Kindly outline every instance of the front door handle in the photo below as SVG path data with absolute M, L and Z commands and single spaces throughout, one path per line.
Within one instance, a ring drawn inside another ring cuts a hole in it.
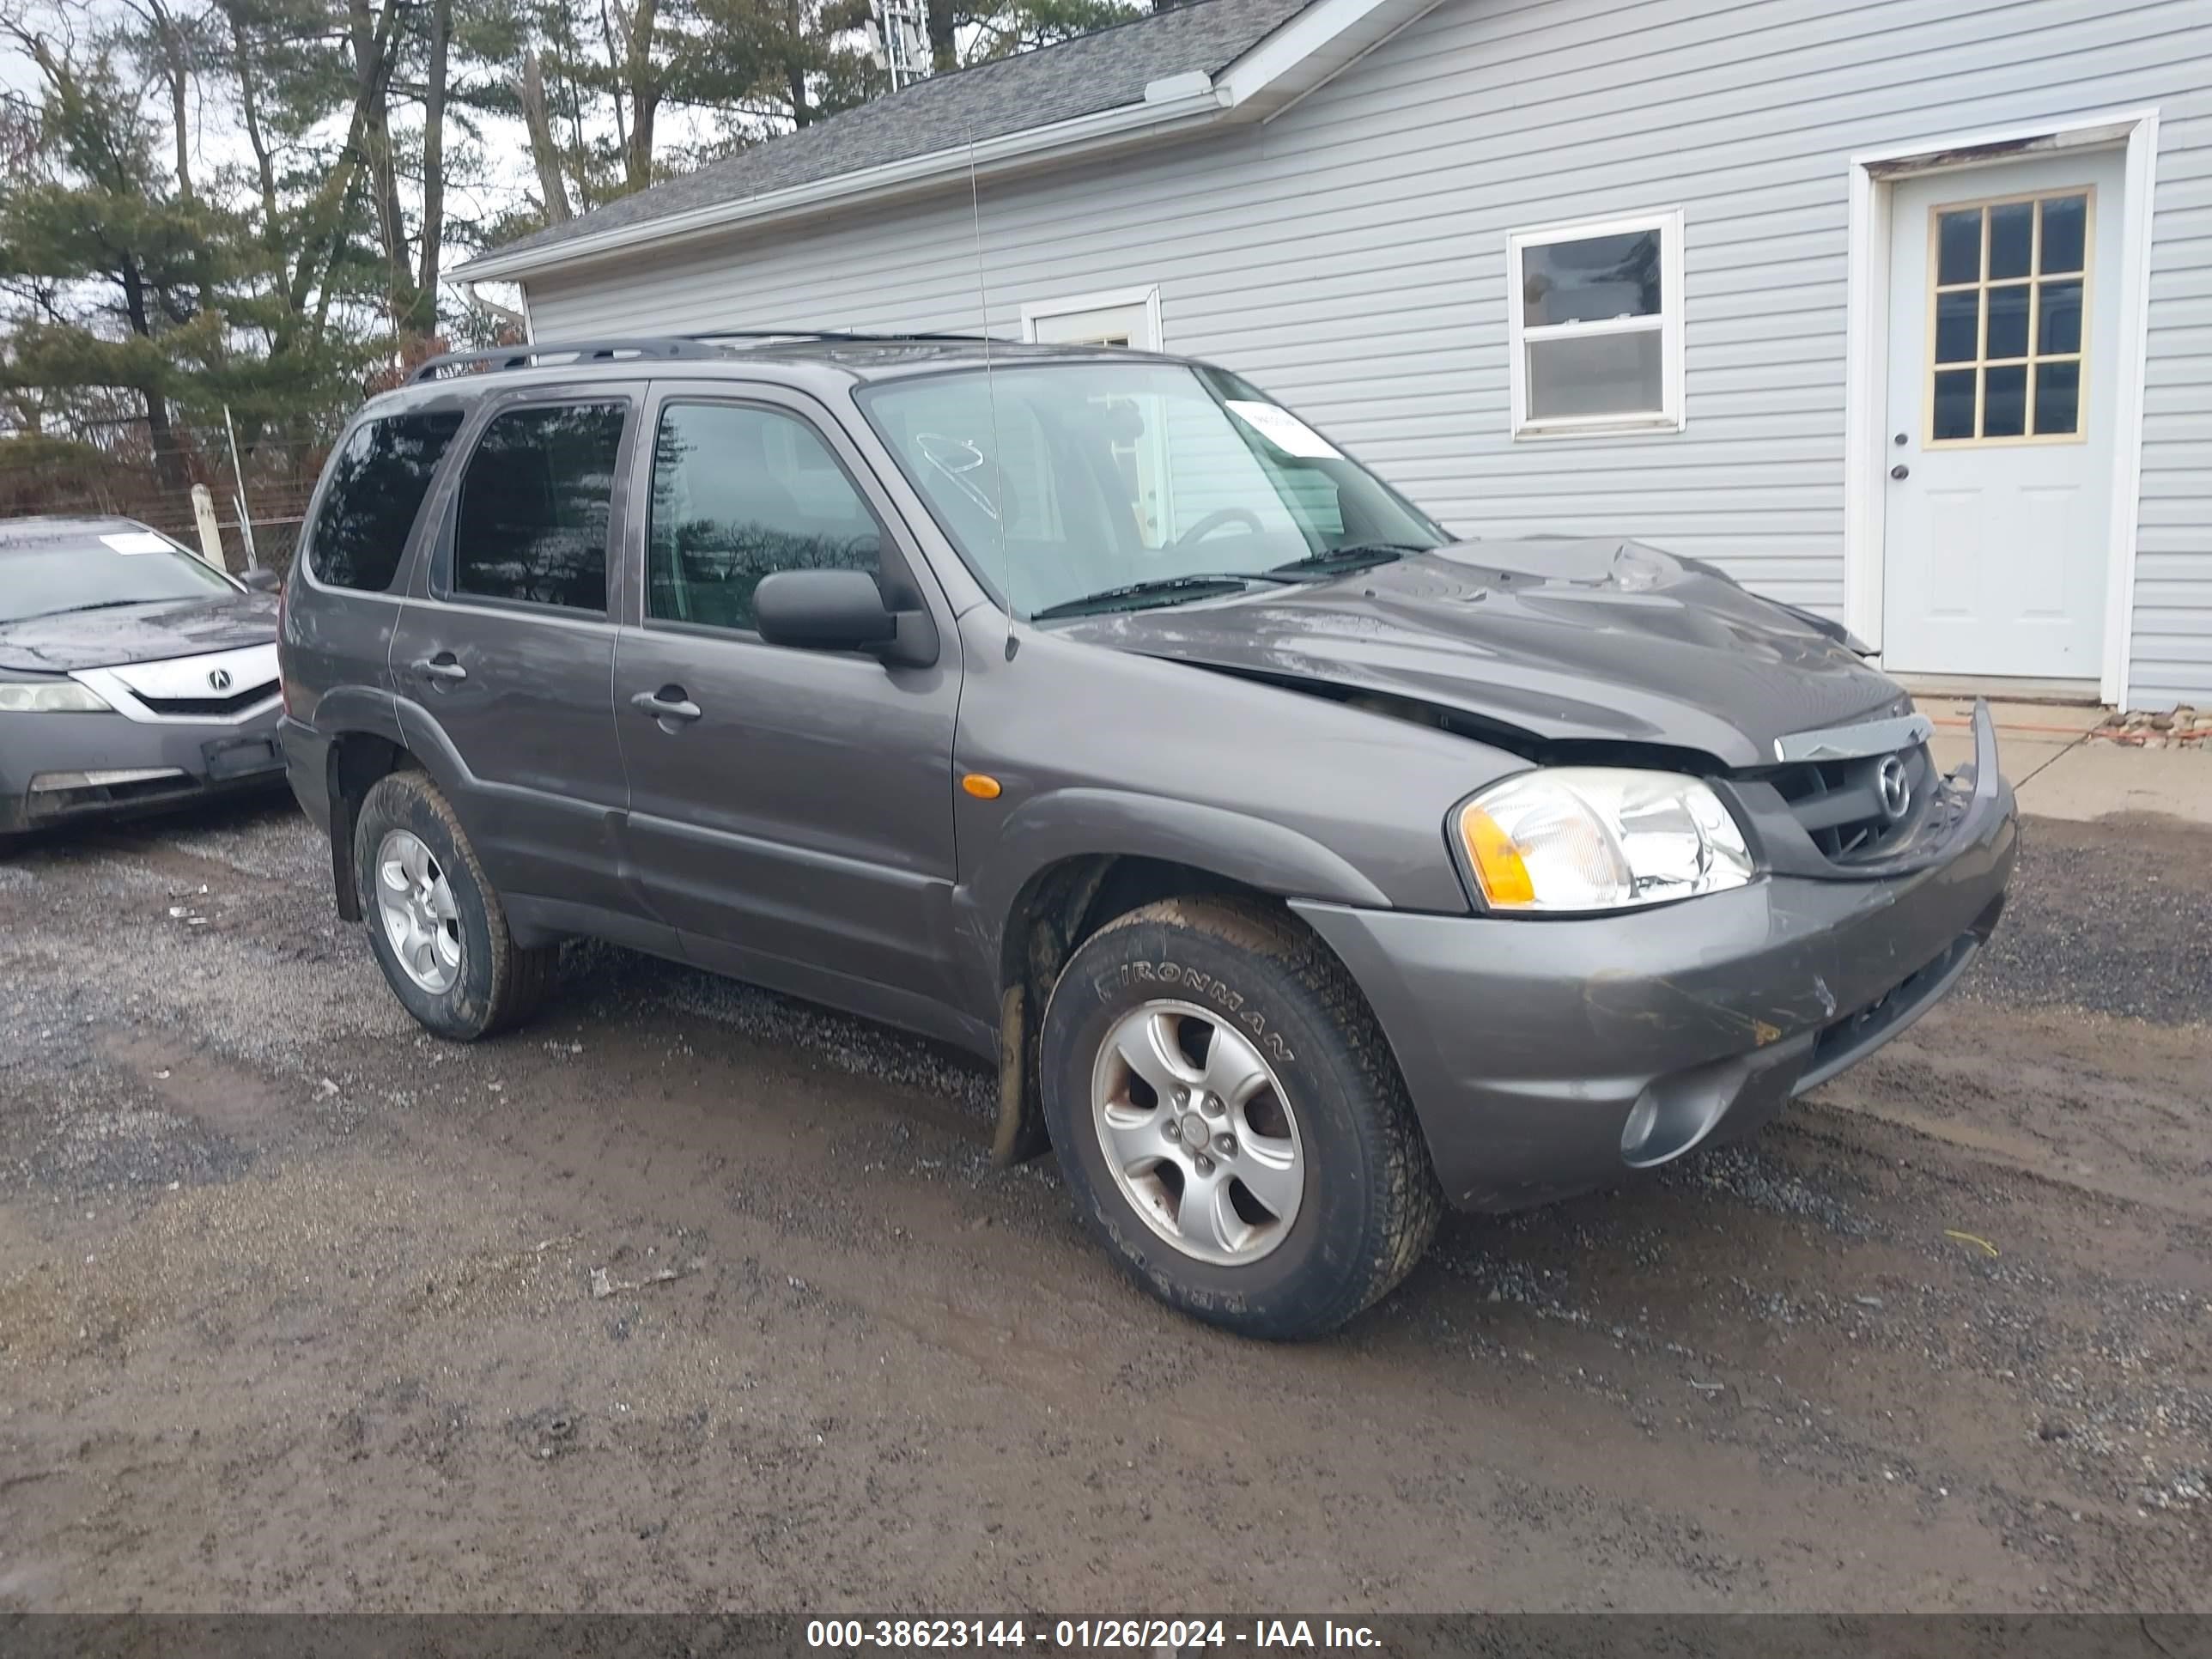
M 702 718 L 702 711 L 697 704 L 689 700 L 681 686 L 669 685 L 656 692 L 639 692 L 629 700 L 633 707 L 665 722 L 689 723 Z
M 437 680 L 456 683 L 465 680 L 468 676 L 467 671 L 450 652 L 442 652 L 434 656 L 416 659 L 410 665 L 416 673 Z

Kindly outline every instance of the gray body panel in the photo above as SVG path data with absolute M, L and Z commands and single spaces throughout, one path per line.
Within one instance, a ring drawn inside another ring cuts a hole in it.
M 1069 629 L 1070 635 L 1168 659 L 1410 697 L 1461 711 L 1547 741 L 1614 741 L 1688 749 L 1733 767 L 1771 763 L 1777 736 L 1884 712 L 1899 700 L 1899 687 L 1811 623 L 1753 596 L 1725 578 L 1632 542 L 1537 539 L 1508 543 L 1465 542 L 1323 585 L 1264 592 L 1231 600 L 1101 617 Z
M 435 532 L 416 526 L 398 599 L 336 592 L 295 571 L 283 650 L 299 716 L 284 732 L 301 801 L 328 821 L 327 748 L 342 732 L 397 732 L 451 797 L 526 944 L 580 932 L 675 956 L 994 1053 L 1012 922 L 1040 879 L 1067 860 L 1116 857 L 1165 862 L 1284 899 L 1352 969 L 1397 1055 L 1446 1189 L 1459 1204 L 1500 1208 L 1593 1184 L 1770 1116 L 1799 1088 L 1869 1051 L 1941 995 L 1996 919 L 2014 858 L 2014 809 L 1984 717 L 1974 770 L 1888 864 L 1831 866 L 1796 827 L 1771 778 L 1778 737 L 1905 713 L 1910 700 L 1815 621 L 1753 598 L 1711 569 L 1616 540 L 1466 544 L 1312 586 L 1060 623 L 1015 622 L 991 603 L 860 417 L 856 383 L 978 362 L 973 345 L 782 346 L 674 366 L 647 387 L 529 368 L 498 374 L 484 404 L 623 384 L 647 416 L 672 392 L 775 401 L 816 421 L 884 525 L 883 591 L 935 628 L 936 659 L 925 668 L 767 645 L 745 631 L 649 623 L 643 600 L 651 419 L 634 421 L 610 537 L 613 591 L 605 620 L 439 599 Z M 1770 872 L 1736 890 L 1610 917 L 1498 919 L 1480 914 L 1448 848 L 1450 813 L 1484 786 L 1548 760 L 1608 757 L 1702 773 L 1738 803 Z M 482 416 L 464 429 L 422 517 L 440 525 Z M 425 386 L 378 400 L 375 415 L 462 394 Z M 641 693 L 697 706 L 675 721 L 631 705 Z M 445 652 L 469 675 L 437 681 L 413 666 Z M 1657 1103 L 1650 1135 L 1623 1137 L 1640 1099 Z M 992 346 L 995 359 L 1086 353 Z
M 114 714 L 0 714 L 0 833 L 180 805 L 213 794 L 273 787 L 283 781 L 283 757 L 273 745 L 277 734 L 278 711 L 273 707 L 238 722 L 138 721 Z M 136 786 L 119 799 L 47 791 L 43 799 L 30 793 L 33 779 L 50 773 L 173 769 L 179 776 Z
M 213 653 L 269 641 L 275 635 L 276 600 L 266 592 L 241 592 L 205 600 L 181 600 L 34 617 L 0 626 L 0 673 L 60 673 Z

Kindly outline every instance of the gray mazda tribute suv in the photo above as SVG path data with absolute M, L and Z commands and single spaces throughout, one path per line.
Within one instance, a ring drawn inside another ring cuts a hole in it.
M 559 941 L 588 934 L 926 1032 L 997 1061 L 1002 1159 L 1054 1149 L 1086 1222 L 1143 1285 L 1180 1309 L 1255 1336 L 1323 1333 L 1382 1295 L 1421 1255 L 1443 1205 L 1501 1210 L 1602 1185 L 1747 1132 L 1897 1034 L 1948 991 L 1996 926 L 2015 853 L 2015 815 L 1985 709 L 1976 712 L 1972 761 L 1945 777 L 1930 762 L 1930 724 L 1834 623 L 1749 594 L 1715 568 L 1614 538 L 1461 541 L 1266 394 L 1217 368 L 1142 353 L 947 338 L 828 336 L 635 339 L 448 356 L 359 411 L 320 483 L 282 620 L 283 744 L 295 793 L 329 835 L 338 910 L 366 930 L 393 993 L 433 1032 L 465 1041 L 511 1027 L 542 997 Z

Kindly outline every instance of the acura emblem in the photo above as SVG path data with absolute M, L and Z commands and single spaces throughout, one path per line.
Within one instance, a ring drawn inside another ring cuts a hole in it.
M 1910 807 L 1911 796 L 1911 784 L 1903 760 L 1893 754 L 1884 758 L 1878 770 L 1877 785 L 1882 810 L 1887 818 L 1893 822 L 1903 819 Z
M 209 686 L 217 692 L 227 691 L 233 684 L 233 676 L 227 669 L 217 668 L 210 672 L 207 677 Z

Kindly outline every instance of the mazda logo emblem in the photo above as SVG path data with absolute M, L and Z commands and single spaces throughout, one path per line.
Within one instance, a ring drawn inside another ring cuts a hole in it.
M 206 678 L 211 689 L 218 692 L 226 691 L 233 685 L 233 676 L 228 669 L 218 668 L 210 672 Z
M 1882 811 L 1887 818 L 1893 822 L 1901 820 L 1909 810 L 1911 799 L 1911 786 L 1904 762 L 1897 755 L 1884 757 L 1878 770 L 1877 785 Z

